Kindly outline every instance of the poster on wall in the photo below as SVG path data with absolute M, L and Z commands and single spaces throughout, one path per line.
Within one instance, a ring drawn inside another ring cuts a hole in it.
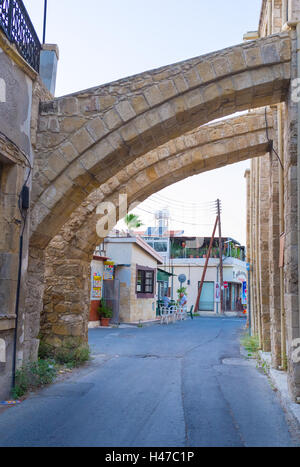
M 114 280 L 114 262 L 105 262 L 104 265 L 104 280 Z
M 94 273 L 92 277 L 91 300 L 100 300 L 102 297 L 102 275 L 101 275 L 98 273 Z
M 242 291 L 242 303 L 243 305 L 247 305 L 247 282 L 243 282 Z
M 221 297 L 221 289 L 220 284 L 218 281 L 215 285 L 215 301 L 216 303 L 220 303 Z

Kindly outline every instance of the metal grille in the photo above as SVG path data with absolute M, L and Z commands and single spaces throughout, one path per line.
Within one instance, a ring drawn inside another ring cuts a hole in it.
M 120 320 L 119 321 L 120 307 L 120 282 L 117 278 L 113 280 L 104 280 L 103 283 L 103 297 L 105 300 L 107 304 L 111 308 L 113 312 L 113 316 L 111 320 L 112 325 L 113 324 L 119 324 Z
M 40 57 L 41 45 L 26 9 L 22 1 L 23 0 L 0 0 L 0 27 L 3 31 L 9 40 L 11 42 L 15 44 L 19 52 L 23 57 L 35 71 L 39 72 Z

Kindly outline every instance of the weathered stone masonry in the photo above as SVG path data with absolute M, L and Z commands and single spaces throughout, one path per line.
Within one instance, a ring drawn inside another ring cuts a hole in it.
M 53 101 L 43 105 L 37 139 L 37 151 L 32 202 L 32 242 L 44 248 L 64 223 L 72 211 L 93 191 L 122 168 L 153 149 L 211 120 L 244 110 L 283 101 L 289 85 L 290 75 L 290 36 L 286 33 L 248 43 L 137 76 L 104 86 Z
M 38 253 L 38 267 L 41 272 L 43 251 L 53 234 L 58 234 L 50 244 L 47 254 L 46 273 L 47 278 L 42 327 L 43 338 L 56 347 L 71 339 L 77 342 L 87 339 L 86 321 L 88 298 L 88 268 L 92 252 L 96 243 L 95 228 L 97 217 L 93 212 L 98 202 L 112 200 L 117 206 L 119 193 L 127 193 L 130 200 L 142 200 L 159 189 L 187 176 L 246 158 L 264 155 L 270 150 L 265 124 L 261 124 L 261 153 L 252 148 L 250 132 L 238 140 L 235 129 L 230 141 L 235 150 L 225 147 L 226 138 L 211 144 L 211 160 L 203 160 L 204 148 L 192 148 L 181 155 L 178 150 L 172 151 L 172 143 L 176 148 L 184 139 L 180 135 L 210 120 L 236 111 L 284 102 L 289 86 L 291 49 L 290 34 L 283 33 L 260 40 L 194 60 L 139 76 L 56 100 L 42 106 L 37 139 L 38 156 L 35 165 L 31 248 Z M 254 203 L 256 207 L 254 224 L 257 228 L 253 251 L 255 269 L 253 299 L 256 308 L 254 321 L 264 350 L 270 350 L 274 332 L 271 328 L 269 275 L 271 277 L 271 262 L 266 254 L 268 244 L 270 203 L 268 181 L 271 177 L 270 154 L 256 161 L 257 172 L 254 176 L 255 190 Z M 36 310 L 42 310 L 41 296 L 37 295 L 31 306 Z M 203 77 L 199 71 L 204 62 L 212 74 Z M 72 302 L 70 292 L 80 283 L 84 285 L 76 293 Z M 175 86 L 179 76 L 186 86 L 179 89 Z M 92 221 L 80 227 L 80 222 L 87 216 Z M 274 140 L 271 129 L 273 125 L 269 124 L 268 137 Z M 58 231 L 71 214 L 71 222 Z M 155 149 L 158 145 L 159 156 L 155 163 Z M 37 282 L 42 283 L 37 272 L 33 270 Z M 85 199 L 80 212 L 74 210 Z M 160 146 L 176 136 L 176 141 Z M 137 98 L 140 104 L 136 109 L 133 104 Z M 100 185 L 97 195 L 91 194 Z M 195 131 L 200 135 L 205 127 Z M 145 170 L 145 162 L 149 159 L 149 166 Z M 260 285 L 267 280 L 266 288 Z M 196 136 L 186 136 L 190 141 Z M 136 174 L 128 179 L 128 173 Z M 95 203 L 89 203 L 88 195 Z M 162 89 L 169 89 L 164 95 Z
M 100 216 L 96 213 L 97 206 L 103 200 L 112 202 L 118 207 L 120 194 L 127 194 L 129 204 L 139 201 L 143 201 L 146 197 L 170 184 L 192 175 L 233 163 L 237 160 L 262 155 L 267 151 L 268 145 L 265 116 L 264 112 L 254 112 L 217 123 L 204 126 L 169 143 L 147 154 L 147 157 L 141 157 L 120 172 L 87 198 L 85 202 L 72 214 L 70 219 L 50 243 L 46 251 L 46 285 L 41 325 L 42 337 L 48 344 L 59 345 L 73 337 L 75 342 L 78 342 L 78 335 L 87 342 L 87 322 L 86 315 L 89 309 L 89 278 L 88 270 L 95 247 L 101 241 L 96 232 L 96 223 Z M 272 114 L 268 113 L 268 120 L 270 135 L 273 127 Z M 73 315 L 74 319 L 69 318 Z
M 273 119 L 275 131 L 274 145 L 277 155 L 272 151 L 263 164 L 263 159 L 252 161 L 248 195 L 249 211 L 249 243 L 248 257 L 251 267 L 251 287 L 250 291 L 253 325 L 253 332 L 259 335 L 262 348 L 267 351 L 271 349 L 272 363 L 275 368 L 288 369 L 290 390 L 296 400 L 300 395 L 300 368 L 291 359 L 292 343 L 299 335 L 298 275 L 297 200 L 297 127 L 299 118 L 297 104 L 291 100 L 291 87 L 285 101 L 273 108 Z M 297 40 L 295 27 L 300 18 L 300 1 L 279 1 L 263 1 L 259 30 L 259 37 L 289 29 L 292 45 L 291 79 L 297 78 Z M 283 233 L 284 241 L 284 261 L 283 268 L 279 268 L 280 237 Z M 269 200 L 269 215 L 264 215 L 266 204 Z M 269 281 L 265 280 L 269 274 Z
M 37 358 L 40 333 L 49 344 L 58 347 L 69 341 L 76 344 L 87 340 L 88 291 L 89 265 L 93 250 L 98 241 L 95 226 L 98 219 L 96 208 L 100 201 L 109 201 L 118 206 L 119 194 L 127 194 L 130 202 L 143 200 L 153 193 L 185 177 L 246 159 L 252 159 L 250 173 L 246 174 L 248 186 L 248 255 L 251 266 L 251 313 L 253 332 L 259 335 L 262 348 L 271 352 L 274 366 L 284 368 L 287 362 L 291 392 L 294 398 L 300 397 L 300 369 L 291 359 L 291 343 L 299 334 L 297 235 L 297 145 L 298 107 L 291 99 L 291 78 L 297 77 L 295 24 L 300 20 L 300 0 L 263 0 L 258 39 L 216 52 L 54 100 L 40 84 L 37 76 L 16 55 L 21 101 L 16 106 L 26 113 L 21 121 L 14 119 L 15 131 L 11 132 L 8 122 L 11 114 L 0 115 L 1 129 L 5 130 L 0 140 L 1 167 L 0 222 L 4 227 L 0 232 L 0 304 L 0 340 L 2 323 L 11 328 L 3 330 L 5 337 L 14 327 L 15 278 L 17 274 L 18 239 L 20 231 L 17 205 L 18 195 L 28 171 L 22 153 L 26 154 L 33 167 L 30 216 L 28 220 L 24 251 L 18 344 L 18 363 Z M 204 125 L 217 118 L 228 116 L 238 111 L 267 107 L 267 130 L 263 109 L 213 125 Z M 279 268 L 279 235 L 285 232 L 284 270 Z M 5 54 L 0 52 L 0 61 L 4 59 L 6 72 L 10 70 L 13 53 L 5 42 Z M 8 93 L 12 100 L 4 104 L 12 111 L 16 94 Z M 3 346 L 0 345 L 0 378 L 3 370 Z M 270 139 L 279 155 L 284 171 L 271 148 Z M 15 161 L 7 163 L 9 156 Z
M 19 265 L 19 238 L 23 225 L 19 205 L 19 195 L 29 173 L 29 169 L 33 164 L 32 142 L 34 139 L 33 135 L 36 130 L 39 108 L 39 101 L 43 98 L 47 100 L 52 97 L 44 88 L 37 73 L 28 65 L 0 31 L 0 79 L 1 83 L 0 122 L 0 349 L 0 398 L 8 397 L 11 385 L 14 342 L 16 319 L 15 315 L 18 269 Z M 32 345 L 31 338 L 27 339 L 26 325 L 27 321 L 24 316 L 25 298 L 26 271 L 28 259 L 29 222 L 27 222 L 24 234 L 23 275 L 18 328 L 18 358 L 22 361 L 28 347 Z

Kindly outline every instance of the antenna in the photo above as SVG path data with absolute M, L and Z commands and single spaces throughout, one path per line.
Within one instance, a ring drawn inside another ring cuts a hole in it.
M 46 40 L 46 31 L 47 15 L 47 0 L 44 0 L 44 15 L 43 32 L 43 44 L 45 44 Z

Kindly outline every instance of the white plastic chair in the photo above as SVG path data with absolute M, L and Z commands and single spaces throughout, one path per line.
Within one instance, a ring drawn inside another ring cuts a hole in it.
M 160 308 L 160 324 L 164 324 L 164 323 L 168 324 L 170 319 L 170 315 L 168 307 L 162 306 Z
M 181 320 L 185 320 L 186 318 L 186 307 L 180 307 L 178 310 L 178 319 Z
M 170 316 L 170 320 L 173 320 L 171 321 L 176 322 L 178 318 L 177 317 L 177 313 L 178 311 L 177 306 L 171 306 L 169 309 Z

